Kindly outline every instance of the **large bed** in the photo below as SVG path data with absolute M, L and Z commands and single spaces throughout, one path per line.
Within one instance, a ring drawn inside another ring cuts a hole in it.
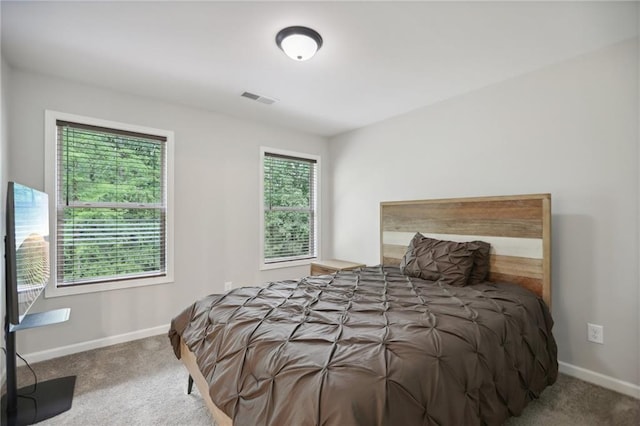
M 556 345 L 552 334 L 550 264 L 550 194 L 393 202 L 380 203 L 380 265 L 333 274 L 271 283 L 260 287 L 245 287 L 198 300 L 173 319 L 169 334 L 176 356 L 182 359 L 218 425 L 497 425 L 522 412 L 529 401 L 538 397 L 545 387 L 555 382 L 557 375 Z M 489 268 L 473 283 L 471 279 L 480 269 L 478 243 L 487 249 L 483 260 Z

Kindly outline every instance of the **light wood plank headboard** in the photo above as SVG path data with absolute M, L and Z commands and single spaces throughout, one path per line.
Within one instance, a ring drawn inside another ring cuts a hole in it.
M 546 304 L 551 308 L 551 194 L 524 195 L 387 202 L 380 203 L 380 241 L 381 264 L 398 266 L 412 237 L 417 231 L 429 237 L 460 242 L 482 240 L 491 243 L 491 258 L 489 280 L 509 282 L 526 287 L 542 297 Z

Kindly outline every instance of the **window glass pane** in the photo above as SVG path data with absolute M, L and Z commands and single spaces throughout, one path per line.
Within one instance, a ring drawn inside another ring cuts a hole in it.
M 265 214 L 265 259 L 278 259 L 290 257 L 309 257 L 312 252 L 312 232 L 311 214 L 308 212 L 284 211 L 267 211 Z
M 277 157 L 265 156 L 264 164 L 265 172 L 264 192 L 265 194 L 265 207 L 310 207 L 312 200 L 311 198 L 315 179 L 315 163 L 307 161 L 303 161 L 279 158 Z
M 65 126 L 61 129 L 62 146 L 61 159 L 63 172 L 61 187 L 63 199 L 70 203 L 77 202 L 109 202 L 162 203 L 164 146 L 162 142 L 138 137 L 106 133 L 102 131 L 82 129 Z
M 102 281 L 148 274 L 157 275 L 165 271 L 164 259 L 163 216 L 158 209 L 73 208 L 64 208 L 64 219 L 59 236 L 58 271 L 60 284 L 70 284 L 97 280 Z

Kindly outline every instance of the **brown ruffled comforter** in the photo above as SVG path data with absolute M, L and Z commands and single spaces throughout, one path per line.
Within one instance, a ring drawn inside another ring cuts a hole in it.
M 194 303 L 172 321 L 169 337 L 178 358 L 180 336 L 195 355 L 201 372 L 208 381 L 212 401 L 234 421 L 234 425 L 364 425 L 499 425 L 510 416 L 520 414 L 528 402 L 537 397 L 546 386 L 555 382 L 557 374 L 556 344 L 551 332 L 553 321 L 545 303 L 532 293 L 515 285 L 486 283 L 468 287 L 456 287 L 402 275 L 397 268 L 369 267 L 360 271 L 339 273 L 335 276 L 308 277 L 297 281 L 273 282 L 264 287 L 239 288 L 222 295 L 210 295 Z

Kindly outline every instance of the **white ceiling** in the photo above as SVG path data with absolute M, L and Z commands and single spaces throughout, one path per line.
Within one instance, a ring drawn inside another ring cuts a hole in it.
M 2 54 L 11 66 L 154 98 L 212 110 L 244 118 L 328 136 L 357 128 L 567 59 L 638 35 L 637 2 L 511 2 L 154 2 L 13 2 L 1 1 L 2 26 Z M 273 42 L 277 31 L 291 25 L 306 25 L 320 32 L 325 42 L 320 52 L 308 62 L 296 62 L 286 57 Z M 244 90 L 279 99 L 277 103 L 268 106 L 239 96 Z

